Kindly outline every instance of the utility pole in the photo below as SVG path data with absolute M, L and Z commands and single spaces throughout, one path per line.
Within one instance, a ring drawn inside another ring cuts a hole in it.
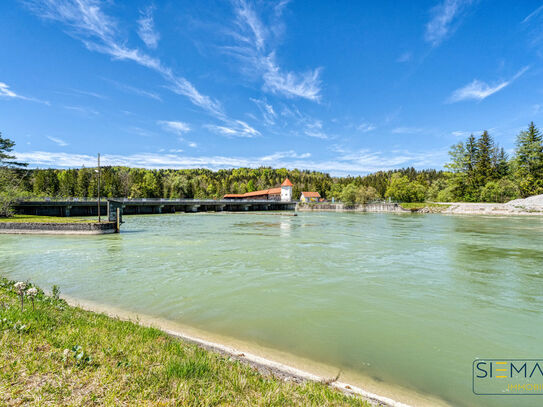
M 101 175 L 100 160 L 100 153 L 98 153 L 98 221 L 101 222 L 101 211 L 100 213 L 101 207 L 100 188 Z

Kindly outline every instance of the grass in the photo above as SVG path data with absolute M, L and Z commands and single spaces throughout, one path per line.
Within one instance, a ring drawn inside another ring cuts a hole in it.
M 405 209 L 408 209 L 413 211 L 418 210 L 425 208 L 428 208 L 438 210 L 443 210 L 449 207 L 451 205 L 445 204 L 430 203 L 424 202 L 412 202 L 408 203 L 400 203 L 400 206 Z
M 22 223 L 29 222 L 52 223 L 90 223 L 99 221 L 97 217 L 80 218 L 72 217 L 59 217 L 47 216 L 25 215 L 16 215 L 6 218 L 0 216 L 0 222 L 9 222 Z M 103 217 L 102 221 L 107 221 L 107 217 Z
M 19 298 L 14 290 L 13 282 L 0 278 L 0 405 L 57 406 L 61 405 L 80 406 L 102 405 L 107 406 L 282 406 L 370 406 L 365 401 L 345 395 L 321 383 L 297 384 L 262 374 L 248 366 L 171 337 L 161 331 L 69 306 L 61 298 L 48 296 L 38 289 L 34 311 L 29 299 L 25 299 L 25 309 L 21 311 Z

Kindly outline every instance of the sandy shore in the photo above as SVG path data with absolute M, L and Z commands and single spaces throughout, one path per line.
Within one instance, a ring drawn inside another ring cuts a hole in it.
M 376 406 L 407 407 L 412 406 L 431 407 L 450 406 L 442 400 L 428 395 L 421 394 L 409 389 L 384 383 L 352 371 L 341 371 L 340 379 L 333 381 L 339 372 L 337 368 L 284 352 L 239 340 L 210 333 L 161 318 L 136 313 L 113 307 L 89 301 L 63 296 L 70 305 L 77 306 L 90 311 L 102 313 L 110 316 L 132 321 L 141 325 L 157 328 L 173 336 L 198 345 L 211 351 L 217 352 L 252 366 L 264 374 L 272 374 L 283 379 L 297 382 L 310 381 L 318 381 L 327 383 L 331 386 L 345 393 L 360 396 Z

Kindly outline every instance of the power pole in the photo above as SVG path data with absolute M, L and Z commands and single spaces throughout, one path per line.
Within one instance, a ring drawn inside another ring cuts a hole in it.
M 100 188 L 101 175 L 100 160 L 100 153 L 98 153 L 98 221 L 101 222 L 101 211 L 100 213 L 101 207 Z

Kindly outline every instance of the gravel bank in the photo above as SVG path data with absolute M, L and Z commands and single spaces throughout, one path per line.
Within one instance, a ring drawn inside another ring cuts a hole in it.
M 497 203 L 448 203 L 451 205 L 441 213 L 447 214 L 472 214 L 495 215 L 543 215 L 543 194 L 521 199 L 517 199 L 503 204 Z

